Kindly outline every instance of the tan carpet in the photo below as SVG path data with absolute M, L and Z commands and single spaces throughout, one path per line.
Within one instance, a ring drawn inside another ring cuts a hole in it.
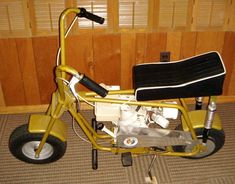
M 71 116 L 67 113 L 61 118 L 69 124 L 68 146 L 66 153 L 62 159 L 54 163 L 45 165 L 37 165 L 27 164 L 17 160 L 11 155 L 8 149 L 8 139 L 11 132 L 18 126 L 27 122 L 29 115 L 25 114 L 15 115 L 0 115 L 0 184 L 25 183 L 62 183 L 95 184 L 140 184 L 145 183 L 145 178 L 147 175 L 147 169 L 151 160 L 151 156 L 142 156 L 133 159 L 133 166 L 126 168 L 121 167 L 120 155 L 115 155 L 105 152 L 99 152 L 99 168 L 96 172 L 91 169 L 91 149 L 90 145 L 80 140 L 73 132 L 71 125 Z M 216 154 L 208 158 L 197 160 L 190 160 L 178 157 L 158 157 L 153 169 L 152 174 L 156 176 L 159 184 L 186 184 L 190 183 L 197 184 L 234 184 L 235 182 L 235 104 L 218 104 L 218 111 L 222 119 L 226 137 L 226 141 L 224 147 Z M 85 114 L 88 118 L 92 116 L 92 112 L 86 110 Z

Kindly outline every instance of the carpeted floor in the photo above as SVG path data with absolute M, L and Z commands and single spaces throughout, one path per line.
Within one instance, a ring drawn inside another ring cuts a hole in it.
M 69 124 L 68 139 L 68 145 L 66 153 L 62 159 L 52 164 L 40 165 L 27 164 L 17 160 L 11 155 L 8 149 L 8 140 L 9 136 L 14 129 L 21 124 L 27 123 L 29 114 L 7 115 L 0 115 L 0 184 L 27 183 L 67 183 L 90 184 L 144 184 L 147 173 L 147 169 L 151 160 L 151 156 L 142 156 L 133 159 L 133 167 L 123 168 L 120 159 L 120 155 L 115 155 L 105 152 L 99 152 L 99 167 L 97 171 L 91 170 L 91 146 L 77 137 L 72 130 L 71 122 L 72 120 L 70 115 L 66 113 L 61 118 Z M 235 104 L 218 104 L 218 112 L 221 117 L 226 137 L 226 141 L 224 147 L 219 152 L 212 156 L 201 160 L 191 160 L 178 157 L 158 157 L 153 167 L 152 174 L 156 176 L 159 184 L 186 184 L 190 183 L 197 184 L 235 184 Z M 84 116 L 91 117 L 92 111 L 86 111 Z M 77 130 L 82 134 L 78 127 Z

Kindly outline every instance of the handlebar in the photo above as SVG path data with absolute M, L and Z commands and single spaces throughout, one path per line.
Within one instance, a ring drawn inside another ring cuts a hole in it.
M 80 83 L 89 89 L 95 92 L 102 97 L 104 97 L 108 94 L 108 90 L 107 90 L 94 81 L 88 77 L 84 75 L 83 74 L 82 80 L 81 78 Z
M 88 77 L 83 74 L 78 73 L 75 69 L 69 66 L 63 65 L 59 65 L 61 66 L 57 66 L 55 72 L 56 70 L 56 76 L 57 78 L 61 78 L 63 72 L 67 73 L 73 76 L 70 82 L 70 85 L 74 86 L 79 82 L 86 87 L 91 90 L 95 92 L 102 97 L 104 97 L 108 94 L 108 90 L 107 90 L 97 83 Z M 63 86 L 61 82 L 63 81 L 59 80 L 58 82 L 58 86 L 62 93 L 63 94 L 61 87 Z
M 85 8 L 77 8 L 80 9 L 80 13 L 76 14 L 79 16 L 77 17 L 83 17 L 95 22 L 100 23 L 98 24 L 103 24 L 105 20 L 105 19 L 89 12 L 87 12 Z
M 59 22 L 60 34 L 60 65 L 59 63 L 56 69 L 56 77 L 66 78 L 66 73 L 70 73 L 71 75 L 75 76 L 79 73 L 77 71 L 67 66 L 66 65 L 65 43 L 65 39 L 67 32 L 65 32 L 66 23 L 65 20 L 68 15 L 72 13 L 74 13 L 79 17 L 84 17 L 88 19 L 96 22 L 102 24 L 104 23 L 104 18 L 102 18 L 89 12 L 88 12 L 83 8 L 68 8 L 63 11 L 60 16 Z M 108 91 L 87 77 L 86 77 L 81 81 L 83 85 L 84 85 L 89 89 L 96 92 L 98 94 L 103 97 L 105 97 L 108 93 Z M 65 100 L 65 98 L 64 85 L 62 80 L 58 80 L 58 87 L 61 98 L 61 100 Z M 73 20 L 72 24 L 75 22 Z

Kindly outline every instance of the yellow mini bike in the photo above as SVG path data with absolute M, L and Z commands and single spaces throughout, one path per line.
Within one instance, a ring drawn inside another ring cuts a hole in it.
M 209 156 L 221 149 L 224 144 L 225 137 L 219 116 L 216 112 L 216 96 L 222 94 L 223 84 L 226 72 L 223 62 L 220 56 L 217 52 L 209 52 L 189 58 L 173 62 L 161 62 L 140 64 L 133 67 L 133 89 L 127 90 L 120 90 L 118 86 L 111 86 L 101 85 L 66 64 L 65 45 L 65 39 L 73 25 L 79 17 L 84 17 L 99 23 L 103 23 L 104 19 L 86 11 L 84 8 L 70 8 L 63 11 L 60 17 L 60 48 L 57 55 L 57 65 L 55 69 L 56 82 L 58 87 L 57 91 L 52 94 L 52 101 L 45 115 L 30 115 L 29 123 L 16 128 L 12 133 L 9 140 L 9 148 L 12 154 L 18 159 L 29 163 L 40 164 L 53 162 L 59 159 L 65 154 L 67 142 L 67 125 L 59 119 L 65 111 L 69 111 L 85 134 L 88 140 L 92 145 L 92 168 L 97 170 L 97 150 L 108 151 L 116 154 L 120 153 L 123 166 L 130 166 L 132 163 L 132 157 L 145 154 L 166 156 L 179 156 L 197 159 Z M 89 121 L 85 119 L 79 111 L 78 107 L 80 102 L 85 102 L 94 107 L 95 118 Z M 184 98 L 195 97 L 196 101 L 196 109 L 189 111 Z M 66 32 L 65 28 L 65 23 L 66 17 L 70 14 L 76 15 Z M 80 83 L 92 91 L 89 92 L 81 91 L 77 92 L 76 85 Z M 208 104 L 206 110 L 202 110 L 202 97 L 209 97 Z M 104 139 L 109 140 L 110 146 L 98 144 L 99 139 Z M 181 122 L 179 126 L 172 128 L 174 119 Z

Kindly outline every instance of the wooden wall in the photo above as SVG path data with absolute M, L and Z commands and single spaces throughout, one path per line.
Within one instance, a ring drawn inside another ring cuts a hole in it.
M 67 37 L 67 62 L 81 72 L 86 74 L 98 82 L 113 85 L 121 85 L 122 89 L 131 88 L 132 84 L 131 73 L 132 66 L 138 63 L 159 61 L 161 51 L 171 51 L 171 60 L 177 60 L 212 50 L 216 50 L 221 54 L 227 69 L 227 74 L 224 87 L 224 95 L 235 95 L 235 32 L 213 31 L 206 32 L 175 32 L 139 33 L 128 32 L 116 33 L 94 33 L 96 34 L 88 33 Z M 58 47 L 58 39 L 54 36 L 48 37 L 16 38 L 0 39 L 0 106 L 30 105 L 39 104 L 45 104 L 50 102 L 51 94 L 56 88 L 54 80 L 54 70 L 57 47 Z

